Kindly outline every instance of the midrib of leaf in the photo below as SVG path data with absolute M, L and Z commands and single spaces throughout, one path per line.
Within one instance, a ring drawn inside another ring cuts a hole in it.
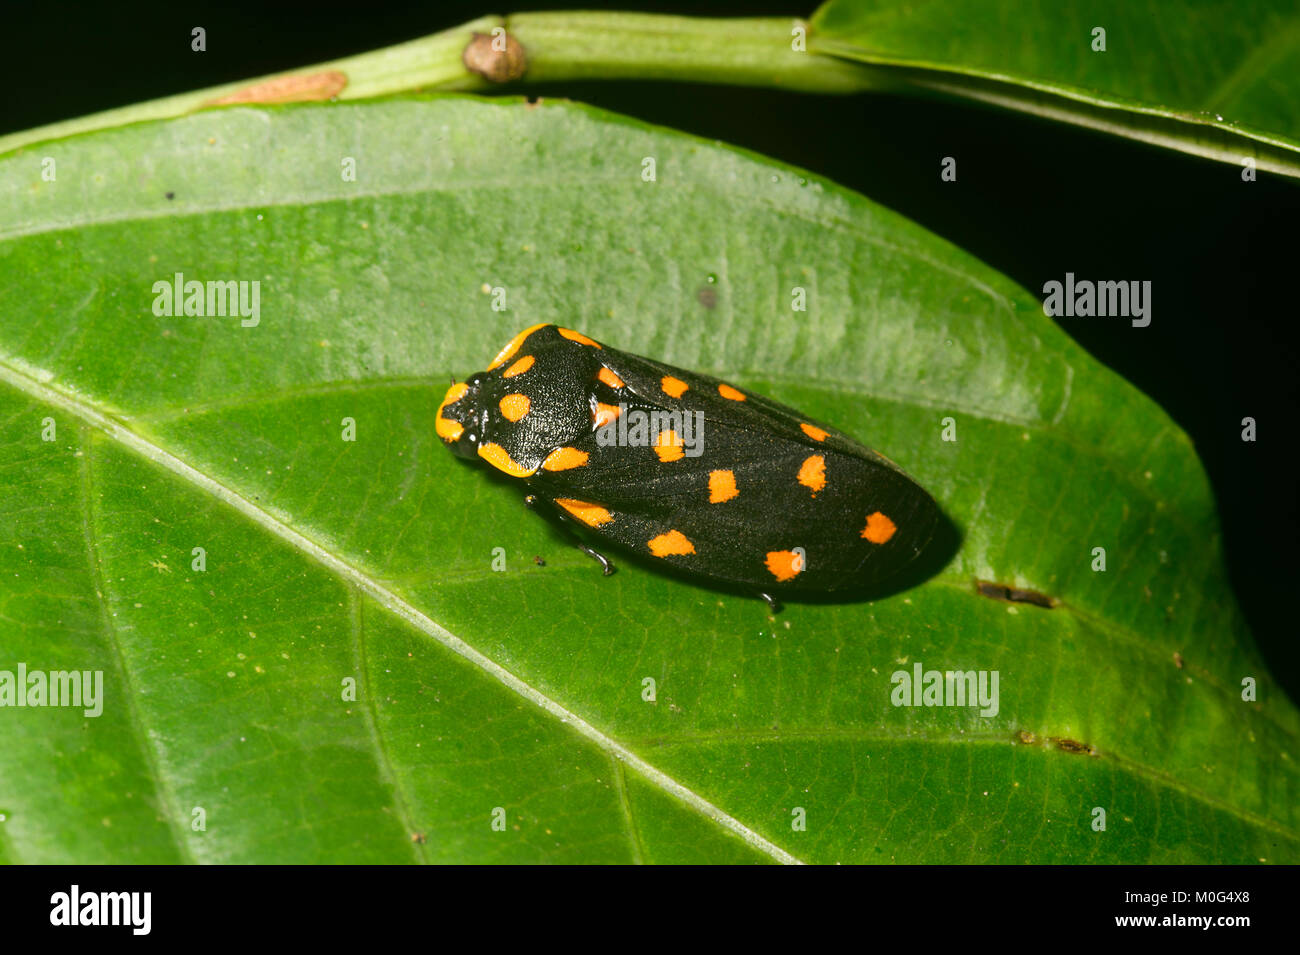
M 668 775 L 441 626 L 374 579 L 203 472 L 95 409 L 83 400 L 44 383 L 54 376 L 40 369 L 20 370 L 9 355 L 0 354 L 0 380 L 31 398 L 69 414 L 142 459 L 162 468 L 198 490 L 208 494 L 330 571 L 356 591 L 367 594 L 398 619 L 475 665 L 489 676 L 574 731 L 618 763 L 637 772 L 647 782 L 741 839 L 750 847 L 784 864 L 802 864 L 799 860 Z M 158 771 L 154 754 L 146 748 L 145 757 L 161 791 L 165 784 Z M 173 836 L 188 856 L 183 839 L 176 834 L 176 813 L 166 812 Z M 133 708 L 130 721 L 142 739 L 148 736 Z M 125 677 L 125 670 L 115 638 L 114 652 Z M 387 767 L 382 751 L 376 757 Z M 91 550 L 92 566 L 99 566 Z

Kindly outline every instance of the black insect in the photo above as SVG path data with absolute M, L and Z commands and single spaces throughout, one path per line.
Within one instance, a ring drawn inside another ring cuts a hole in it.
M 869 587 L 912 562 L 932 537 L 940 511 L 931 496 L 888 459 L 844 434 L 797 411 L 718 380 L 604 346 L 575 331 L 547 324 L 530 327 L 513 338 L 484 371 L 451 386 L 437 412 L 436 432 L 457 455 L 483 460 L 529 485 L 530 501 L 544 501 L 597 536 L 692 574 L 722 582 L 768 592 L 830 592 Z

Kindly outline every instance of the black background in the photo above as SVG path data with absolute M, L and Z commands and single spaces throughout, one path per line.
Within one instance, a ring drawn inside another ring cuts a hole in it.
M 833 97 L 684 84 L 605 82 L 524 87 L 529 95 L 563 96 L 760 152 L 842 183 L 930 228 L 1038 294 L 1045 281 L 1065 276 L 1152 280 L 1153 322 L 1142 330 L 1116 319 L 1061 319 L 1068 334 L 1163 406 L 1192 437 L 1217 494 L 1232 584 L 1273 673 L 1297 699 L 1300 654 L 1288 613 L 1297 579 L 1296 482 L 1288 428 L 1296 418 L 1296 296 L 1300 182 L 1263 175 L 1244 184 L 1239 168 L 978 106 L 878 95 Z M 488 13 L 595 7 L 593 3 L 425 3 L 154 3 L 102 4 L 7 3 L 0 23 L 1 134 L 123 105 L 358 53 L 433 33 Z M 744 3 L 650 4 L 626 0 L 615 7 L 703 15 L 809 16 L 798 0 L 748 0 Z M 958 182 L 940 182 L 940 159 L 957 157 Z M 1240 441 L 1241 419 L 1249 415 L 1258 421 L 1257 443 Z M 192 27 L 207 29 L 207 52 L 190 51 Z

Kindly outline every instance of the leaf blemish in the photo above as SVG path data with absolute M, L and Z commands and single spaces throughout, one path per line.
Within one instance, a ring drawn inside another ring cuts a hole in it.
M 1048 609 L 1054 609 L 1059 603 L 1058 599 L 1037 591 L 1020 589 L 988 581 L 976 580 L 976 592 L 982 596 L 1011 603 L 1024 603 Z
M 1098 755 L 1096 748 L 1089 744 L 1066 738 L 1050 738 L 1050 741 L 1055 744 L 1057 748 L 1065 752 L 1084 754 L 1092 756 Z
M 1016 733 L 1015 741 L 1024 745 L 1032 745 L 1053 746 L 1063 752 L 1088 755 L 1096 757 L 1100 755 L 1095 746 L 1068 738 L 1060 737 L 1039 737 L 1031 731 L 1021 730 Z
M 250 86 L 208 102 L 207 106 L 259 103 L 268 104 L 327 100 L 337 95 L 347 86 L 347 75 L 339 71 L 324 71 L 319 73 L 283 77 Z

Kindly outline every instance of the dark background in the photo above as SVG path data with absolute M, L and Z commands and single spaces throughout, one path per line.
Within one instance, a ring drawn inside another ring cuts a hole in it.
M 1068 334 L 1163 406 L 1192 437 L 1218 496 L 1231 580 L 1274 676 L 1300 700 L 1300 651 L 1287 612 L 1298 581 L 1296 483 L 1287 424 L 1296 420 L 1297 305 L 1293 284 L 1300 269 L 1300 182 L 1260 174 L 1258 182 L 1242 183 L 1240 169 L 1056 124 L 972 106 L 872 94 L 843 98 L 736 88 L 655 83 L 609 82 L 525 87 L 527 94 L 567 97 L 749 149 L 811 170 L 888 205 L 976 255 L 1034 293 L 1069 270 L 1082 278 L 1151 279 L 1154 321 L 1143 330 L 1117 319 L 1062 319 Z M 141 3 L 99 5 L 8 2 L 0 13 L 1 134 L 153 98 L 355 54 L 436 32 L 488 13 L 595 7 L 591 2 L 445 3 Z M 809 16 L 816 0 L 656 4 L 626 0 L 611 8 L 706 15 Z M 939 163 L 944 155 L 958 158 L 958 182 L 940 182 Z M 207 29 L 207 53 L 190 52 L 190 29 Z M 1257 443 L 1239 440 L 1243 416 L 1258 420 Z

